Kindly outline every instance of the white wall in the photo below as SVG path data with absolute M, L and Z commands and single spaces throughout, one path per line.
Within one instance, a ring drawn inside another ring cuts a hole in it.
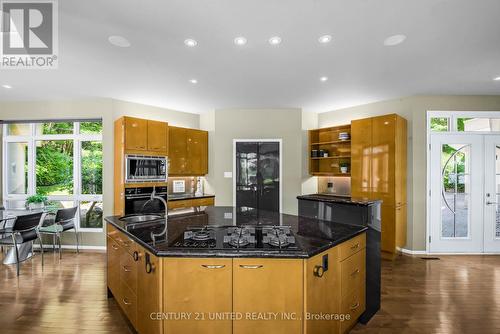
M 114 138 L 113 134 L 114 128 L 113 124 L 115 119 L 125 115 L 167 121 L 172 125 L 194 128 L 199 128 L 199 115 L 115 100 L 102 98 L 79 100 L 55 101 L 13 102 L 0 102 L 0 120 L 32 120 L 55 119 L 88 118 L 102 118 L 103 124 L 103 208 L 105 217 L 113 214 L 113 160 Z M 81 244 L 92 246 L 105 246 L 105 233 L 87 232 L 82 234 Z M 67 241 L 63 237 L 63 243 L 74 243 L 73 236 L 69 236 Z
M 427 161 L 426 112 L 430 110 L 449 111 L 500 111 L 500 96 L 417 96 L 374 103 L 320 114 L 318 119 L 319 127 L 324 127 L 349 123 L 350 120 L 392 113 L 397 113 L 408 120 L 408 173 L 407 177 L 408 193 L 408 241 L 405 248 L 413 250 L 425 250 L 426 240 L 426 189 Z
M 232 150 L 233 146 L 233 139 L 282 139 L 283 143 L 282 159 L 283 169 L 282 181 L 283 185 L 283 212 L 297 214 L 297 195 L 301 194 L 301 185 L 303 181 L 303 165 L 304 155 L 303 146 L 302 111 L 298 109 L 230 109 L 226 110 L 217 110 L 201 117 L 200 128 L 210 130 L 209 174 L 206 179 L 209 188 L 214 190 L 216 195 L 216 205 L 232 205 L 233 187 L 232 178 L 224 178 L 224 171 L 232 172 L 233 164 Z

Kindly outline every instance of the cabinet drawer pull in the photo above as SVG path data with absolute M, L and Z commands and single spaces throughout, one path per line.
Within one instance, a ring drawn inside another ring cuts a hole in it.
M 218 269 L 225 268 L 225 265 L 202 265 L 202 267 L 209 269 Z
M 123 298 L 122 300 L 125 305 L 130 305 L 133 303 L 129 302 L 126 298 Z
M 358 301 L 357 303 L 351 306 L 350 309 L 353 311 L 357 309 L 360 305 L 360 304 Z
M 131 241 L 122 241 L 123 245 L 123 246 L 128 247 L 130 247 Z
M 353 250 L 356 249 L 361 245 L 358 243 L 354 244 L 356 245 L 351 246 L 352 251 Z
M 118 250 L 119 248 L 117 245 L 113 244 L 112 243 L 112 247 L 114 250 Z
M 246 269 L 256 269 L 263 268 L 263 265 L 240 265 L 241 268 Z
M 131 269 L 129 267 L 125 266 L 123 266 L 123 270 L 126 272 L 131 272 Z
M 360 271 L 361 270 L 357 269 L 351 273 L 351 276 L 354 276 L 360 272 Z

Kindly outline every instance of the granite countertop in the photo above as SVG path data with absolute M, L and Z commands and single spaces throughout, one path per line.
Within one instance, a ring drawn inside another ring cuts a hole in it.
M 356 205 L 366 206 L 383 202 L 380 200 L 374 200 L 366 198 L 360 198 L 347 196 L 343 196 L 331 194 L 309 194 L 307 195 L 303 195 L 297 196 L 297 199 L 306 200 L 326 202 L 337 203 Z
M 158 233 L 163 229 L 164 219 L 138 225 L 127 225 L 116 216 L 105 217 L 106 221 L 114 226 L 154 254 L 161 257 L 244 257 L 267 258 L 309 258 L 352 238 L 368 229 L 363 226 L 358 226 L 331 222 L 315 219 L 277 213 L 249 208 L 215 207 L 211 206 L 199 211 L 195 211 L 169 216 L 167 235 L 153 242 L 151 238 L 151 231 Z M 296 250 L 288 249 L 265 250 L 259 249 L 227 249 L 223 248 L 197 249 L 176 248 L 172 244 L 183 234 L 186 227 L 191 226 L 240 226 L 242 225 L 258 226 L 263 225 L 281 225 L 290 226 L 294 234 L 297 246 Z
M 211 194 L 205 194 L 199 195 L 184 193 L 186 194 L 169 194 L 168 196 L 168 200 L 170 201 L 185 200 L 190 199 L 209 198 L 215 197 L 215 195 Z

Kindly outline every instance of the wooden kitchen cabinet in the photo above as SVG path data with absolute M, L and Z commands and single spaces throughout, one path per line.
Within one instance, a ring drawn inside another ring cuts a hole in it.
M 168 127 L 167 123 L 163 122 L 147 120 L 147 140 L 148 150 L 151 151 L 158 152 L 164 155 L 168 155 Z
M 370 163 L 372 152 L 372 118 L 356 120 L 351 122 L 351 193 L 353 197 L 363 198 L 371 196 L 371 163 Z
M 162 260 L 144 249 L 140 247 L 138 252 L 137 271 L 137 330 L 139 334 L 159 334 L 163 332 L 163 321 L 159 320 L 151 319 L 151 314 L 158 314 L 162 312 L 163 308 L 162 301 L 163 303 L 163 265 Z
M 200 130 L 190 129 L 187 132 L 187 149 L 188 153 L 187 170 L 190 175 L 204 175 L 208 173 L 208 132 Z
M 187 162 L 188 158 L 187 143 L 187 129 L 183 128 L 169 126 L 168 136 L 169 152 L 169 175 L 187 175 Z
M 390 114 L 371 118 L 353 121 L 351 125 L 352 141 L 352 149 L 351 192 L 353 197 L 365 197 L 369 199 L 382 200 L 382 232 L 381 239 L 382 257 L 392 259 L 396 255 L 398 247 L 404 247 L 406 243 L 406 215 L 397 214 L 396 210 L 401 207 L 406 207 L 407 197 L 406 179 L 407 173 L 407 123 L 405 119 L 395 114 Z
M 232 333 L 232 318 L 217 320 L 210 319 L 210 315 L 219 315 L 233 310 L 232 303 L 233 285 L 232 268 L 233 259 L 213 258 L 164 258 L 164 292 L 167 297 L 164 303 L 164 310 L 168 313 L 178 314 L 182 313 L 191 314 L 191 319 L 165 321 L 165 333 L 187 333 L 228 334 Z
M 169 175 L 174 176 L 187 176 L 206 175 L 208 172 L 208 132 L 200 130 L 175 127 L 169 127 L 168 135 L 170 168 L 169 169 Z
M 305 275 L 304 292 L 304 302 L 305 312 L 312 315 L 325 314 L 339 314 L 341 294 L 339 293 L 340 287 L 339 252 L 339 247 L 335 247 L 306 260 L 304 264 Z M 304 326 L 306 334 L 335 334 L 339 332 L 339 326 L 334 324 L 332 320 L 305 319 Z M 325 262 L 325 256 L 328 265 L 328 269 L 324 270 Z
M 233 334 L 260 333 L 280 333 L 284 334 L 301 333 L 302 329 L 303 296 L 303 260 L 275 259 L 253 259 L 234 258 L 233 263 L 233 311 L 237 312 L 254 314 L 272 312 L 277 313 L 278 317 L 275 321 L 263 320 L 248 320 L 244 318 L 233 322 Z M 280 318 L 287 315 L 296 316 L 296 320 L 284 320 Z
M 148 121 L 144 119 L 135 118 L 129 117 L 124 117 L 125 133 L 125 150 L 147 150 L 148 145 L 147 141 L 148 139 L 147 135 L 148 125 Z
M 214 206 L 214 197 L 206 197 L 208 198 L 191 199 L 181 200 L 169 201 L 168 204 L 168 209 L 173 209 L 186 208 L 200 206 Z
M 122 251 L 117 242 L 108 235 L 106 239 L 107 239 L 107 285 L 112 294 L 118 299 L 120 295 L 120 259 Z

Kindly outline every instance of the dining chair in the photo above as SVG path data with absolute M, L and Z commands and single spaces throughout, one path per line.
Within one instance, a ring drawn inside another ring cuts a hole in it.
M 37 238 L 40 244 L 42 263 L 42 268 L 44 264 L 42 240 L 40 236 L 39 229 L 43 223 L 46 213 L 40 212 L 31 214 L 23 215 L 16 217 L 11 228 L 7 232 L 11 235 L 0 239 L 0 245 L 11 246 L 14 248 L 16 259 L 16 268 L 17 276 L 19 276 L 20 268 L 19 255 L 18 246 L 25 243 L 29 242 L 33 243 Z
M 59 254 L 59 258 L 62 258 L 61 245 L 61 234 L 66 231 L 73 229 L 75 234 L 76 241 L 76 245 L 77 253 L 79 253 L 79 238 L 78 233 L 75 226 L 75 220 L 78 207 L 72 207 L 70 208 L 60 209 L 55 213 L 49 213 L 49 215 L 55 215 L 55 217 L 52 224 L 45 226 L 40 227 L 40 233 L 54 236 L 53 237 L 53 249 L 55 249 L 55 241 L 57 238 L 58 244 Z

